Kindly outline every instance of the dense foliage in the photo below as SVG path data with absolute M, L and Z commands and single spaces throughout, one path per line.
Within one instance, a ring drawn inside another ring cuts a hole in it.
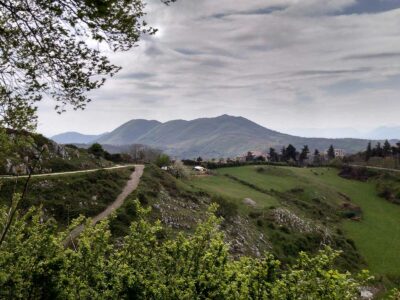
M 400 141 L 392 145 L 387 139 L 382 145 L 379 141 L 374 145 L 370 142 L 367 147 L 365 151 L 357 153 L 348 157 L 347 161 L 351 164 L 362 165 L 376 167 L 392 169 L 398 169 L 400 166 Z
M 61 242 L 69 237 L 67 232 L 58 233 L 53 220 L 42 221 L 43 214 L 40 209 L 32 208 L 27 215 L 17 215 L 5 240 L 0 246 L 0 298 L 35 299 L 39 298 L 48 299 L 357 299 L 360 287 L 368 276 L 365 272 L 356 277 L 333 269 L 332 264 L 338 253 L 327 248 L 313 258 L 302 252 L 297 262 L 286 268 L 281 267 L 281 263 L 268 254 L 259 259 L 244 257 L 235 261 L 228 255 L 228 248 L 218 227 L 219 220 L 211 212 L 206 222 L 200 224 L 194 235 L 188 236 L 181 234 L 176 238 L 160 242 L 157 238 L 157 233 L 161 228 L 159 223 L 151 224 L 143 218 L 143 209 L 138 206 L 137 211 L 141 217 L 131 224 L 129 233 L 117 247 L 112 243 L 107 220 L 95 226 L 90 226 L 90 220 L 78 219 L 73 226 L 84 221 L 85 229 L 73 248 L 64 248 Z M 9 216 L 5 209 L 0 210 L 0 224 L 4 224 Z
M 153 34 L 155 30 L 147 25 L 144 19 L 144 2 L 140 0 L 103 0 L 99 1 L 87 0 L 55 0 L 51 1 L 33 0 L 29 1 L 9 0 L 0 2 L 0 125 L 18 128 L 29 126 L 35 118 L 35 102 L 40 101 L 45 93 L 57 101 L 56 109 L 61 113 L 68 104 L 76 109 L 83 108 L 90 101 L 87 92 L 102 86 L 106 78 L 118 72 L 120 67 L 113 65 L 105 54 L 104 48 L 114 51 L 125 51 L 133 48 L 143 34 Z M 162 1 L 167 3 L 172 1 Z

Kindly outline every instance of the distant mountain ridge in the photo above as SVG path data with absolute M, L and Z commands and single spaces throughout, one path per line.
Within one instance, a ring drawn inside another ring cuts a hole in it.
M 399 139 L 400 137 L 400 126 L 389 127 L 387 126 L 381 126 L 383 127 L 379 127 L 373 130 L 368 134 L 369 136 L 370 137 L 374 139 Z
M 103 144 L 116 145 L 142 144 L 161 149 L 171 155 L 183 158 L 191 158 L 199 156 L 208 158 L 233 157 L 244 153 L 250 150 L 258 150 L 265 151 L 272 147 L 278 150 L 282 147 L 292 144 L 299 149 L 307 144 L 311 150 L 317 149 L 321 151 L 325 150 L 332 144 L 337 148 L 343 149 L 348 153 L 358 152 L 366 148 L 368 140 L 348 138 L 335 139 L 321 138 L 307 138 L 281 133 L 264 127 L 245 118 L 226 115 L 213 118 L 202 118 L 189 121 L 183 120 L 174 120 L 163 123 L 152 120 L 132 120 L 122 125 L 113 131 L 98 138 L 93 141 Z
M 105 134 L 95 135 L 89 135 L 83 134 L 76 132 L 66 132 L 51 137 L 51 139 L 60 144 L 87 144 L 99 138 Z
M 132 120 L 125 123 L 111 132 L 103 135 L 93 141 L 103 144 L 116 145 L 124 145 L 135 144 L 137 140 L 139 140 L 151 130 L 156 127 L 157 127 L 163 124 L 157 120 L 153 120 L 135 119 L 137 120 Z
M 338 138 L 345 138 L 349 137 L 362 139 L 383 140 L 387 139 L 390 140 L 400 139 L 400 126 L 383 126 L 372 129 L 360 131 L 350 127 L 326 128 L 296 128 L 288 129 L 291 135 L 306 137 L 315 137 Z

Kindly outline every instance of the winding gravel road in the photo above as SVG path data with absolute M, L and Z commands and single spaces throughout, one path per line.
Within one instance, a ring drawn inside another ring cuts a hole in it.
M 144 165 L 130 165 L 135 167 L 135 171 L 131 175 L 129 180 L 123 189 L 114 202 L 109 205 L 105 210 L 96 216 L 91 220 L 93 225 L 106 218 L 112 214 L 116 210 L 122 206 L 125 200 L 137 187 L 139 183 L 144 170 Z M 69 236 L 63 243 L 65 247 L 69 246 L 79 235 L 83 230 L 85 226 L 81 225 L 72 230 Z

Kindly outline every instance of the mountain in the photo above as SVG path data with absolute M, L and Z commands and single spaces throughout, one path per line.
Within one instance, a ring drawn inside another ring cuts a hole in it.
M 398 127 L 379 127 L 373 130 L 368 133 L 368 138 L 375 139 L 400 139 L 400 126 L 396 126 Z
M 105 134 L 97 135 L 87 135 L 76 132 L 65 132 L 51 137 L 51 139 L 60 144 L 86 144 L 90 143 L 96 139 L 100 138 L 100 137 Z
M 113 131 L 102 136 L 93 141 L 103 144 L 116 145 L 124 145 L 133 144 L 138 140 L 149 132 L 149 131 L 162 124 L 161 122 L 154 120 L 150 120 L 139 119 L 135 120 L 132 120 L 122 125 Z
M 157 121 L 133 120 L 126 123 L 95 141 L 100 143 L 114 145 L 143 144 L 164 150 L 168 154 L 184 158 L 191 158 L 199 156 L 208 158 L 233 157 L 244 153 L 250 150 L 266 150 L 270 147 L 274 147 L 278 150 L 290 143 L 299 149 L 304 145 L 308 145 L 312 149 L 326 150 L 332 144 L 337 148 L 343 149 L 350 154 L 366 149 L 368 140 L 347 138 L 343 139 L 313 138 L 305 138 L 277 132 L 261 126 L 245 118 L 226 115 L 213 118 L 202 118 L 189 121 L 181 120 L 175 120 L 163 123 Z
M 369 130 L 365 130 L 359 131 L 353 128 L 349 127 L 327 128 L 293 128 L 288 130 L 290 134 L 295 135 L 300 135 L 304 137 L 315 137 L 338 138 L 344 138 L 349 137 L 362 139 L 383 140 L 391 140 L 400 139 L 400 126 L 384 126 L 376 128 Z
M 290 134 L 297 136 L 308 137 L 341 138 L 363 138 L 367 137 L 362 134 L 362 133 L 355 129 L 350 127 L 339 127 L 335 128 L 292 128 L 286 131 Z

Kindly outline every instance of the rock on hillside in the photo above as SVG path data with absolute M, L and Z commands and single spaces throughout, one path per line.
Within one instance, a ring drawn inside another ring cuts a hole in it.
M 7 175 L 24 175 L 29 173 L 29 168 L 35 165 L 35 173 L 46 173 L 78 170 L 101 167 L 106 167 L 112 165 L 112 163 L 101 158 L 97 158 L 90 154 L 86 149 L 82 149 L 72 145 L 62 145 L 39 134 L 35 134 L 26 132 L 19 132 L 12 130 L 7 130 L 8 137 L 20 145 L 11 153 L 0 153 L 0 174 Z

